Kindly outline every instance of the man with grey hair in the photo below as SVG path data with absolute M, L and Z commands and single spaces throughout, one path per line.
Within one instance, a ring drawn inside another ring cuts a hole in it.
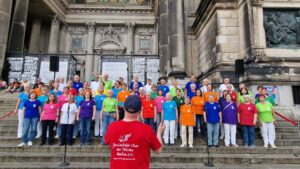
M 135 82 L 138 83 L 138 88 L 143 87 L 143 84 L 139 81 L 139 77 L 136 75 L 134 75 L 133 78 L 133 80 L 130 84 L 129 88 L 132 90 L 133 89 L 133 85 Z
M 227 86 L 230 85 L 232 85 L 232 90 L 234 90 L 234 88 L 232 84 L 230 84 L 230 78 L 224 78 L 224 83 L 220 85 L 219 92 L 219 98 L 221 96 L 224 90 L 227 90 Z
M 72 86 L 76 91 L 77 93 L 79 89 L 84 87 L 83 86 L 83 85 L 80 81 L 80 77 L 77 75 L 74 76 L 73 86 Z
M 210 82 L 206 77 L 205 79 L 203 79 L 202 87 L 199 89 L 201 90 L 203 95 L 207 92 L 207 87 Z

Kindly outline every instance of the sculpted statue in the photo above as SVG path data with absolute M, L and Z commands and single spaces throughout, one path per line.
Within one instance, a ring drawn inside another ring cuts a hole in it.
M 296 29 L 297 35 L 296 33 L 297 37 L 297 43 L 300 44 L 300 9 L 297 13 L 296 20 Z

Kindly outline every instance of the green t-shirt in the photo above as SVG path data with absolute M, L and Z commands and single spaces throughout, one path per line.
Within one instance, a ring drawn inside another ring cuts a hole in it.
M 274 121 L 273 114 L 272 110 L 273 106 L 271 103 L 267 102 L 265 104 L 259 103 L 256 104 L 256 107 L 258 111 L 259 118 L 261 121 L 262 122 L 272 122 Z
M 108 80 L 109 81 L 102 81 L 105 83 L 104 90 L 108 91 L 108 90 L 112 89 L 113 86 L 112 81 Z
M 176 88 L 175 87 L 171 87 L 170 89 L 170 93 L 172 97 L 175 97 L 176 95 Z M 181 88 L 177 88 L 180 89 L 182 96 L 183 94 L 183 90 Z
M 239 94 L 241 93 L 239 91 L 237 95 L 238 101 L 240 103 L 244 103 L 244 99 L 243 95 Z M 253 97 L 253 93 L 249 91 L 248 92 L 250 94 L 248 94 L 252 100 Z
M 103 102 L 103 106 L 104 106 L 103 112 L 115 112 L 116 110 L 117 103 L 117 99 L 113 98 L 105 98 Z
M 179 99 L 176 95 L 175 98 L 174 96 L 172 100 L 176 102 L 178 112 L 179 114 L 180 110 L 181 105 L 184 105 L 185 103 L 184 98 L 182 95 Z
M 157 96 L 157 92 L 151 92 L 151 99 L 154 100 Z
M 273 97 L 267 96 L 266 98 L 266 102 L 271 103 L 273 106 L 276 105 L 276 104 L 272 98 Z M 255 104 L 256 104 L 260 102 L 258 97 L 257 99 L 256 97 Z

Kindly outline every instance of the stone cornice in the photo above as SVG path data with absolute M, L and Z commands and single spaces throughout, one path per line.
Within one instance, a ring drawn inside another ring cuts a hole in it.
M 264 2 L 264 0 L 252 0 L 252 5 L 255 6 L 262 6 Z

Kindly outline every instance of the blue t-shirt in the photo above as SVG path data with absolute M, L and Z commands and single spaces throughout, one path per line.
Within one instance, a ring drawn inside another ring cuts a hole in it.
M 210 123 L 218 123 L 220 122 L 219 111 L 220 113 L 220 108 L 217 102 L 215 102 L 212 104 L 208 102 L 206 102 L 204 106 L 203 111 L 207 112 L 206 113 L 207 122 Z
M 192 90 L 187 90 L 187 95 L 190 99 L 191 100 L 195 95 L 196 97 L 196 91 L 194 92 L 190 91 Z
M 157 91 L 162 90 L 163 92 L 163 96 L 167 96 L 166 95 L 170 90 L 168 86 L 166 85 L 160 85 L 157 87 Z
M 21 92 L 23 93 L 20 93 L 18 98 L 20 99 L 20 104 L 18 109 L 23 109 L 24 104 L 28 99 L 28 94 L 25 93 L 25 92 Z
M 57 91 L 51 90 L 50 93 L 55 94 L 58 98 L 61 94 L 62 96 L 62 91 Z
M 164 102 L 162 106 L 163 114 L 163 119 L 166 120 L 176 120 L 176 112 L 177 106 L 175 101 L 171 101 L 167 102 Z
M 82 96 L 77 95 L 79 96 L 75 96 L 74 101 L 75 99 L 76 106 L 79 107 L 79 105 L 84 99 L 84 97 Z
M 112 98 L 116 98 L 119 92 L 122 91 L 122 88 L 118 89 L 116 88 L 112 88 L 113 94 Z
M 190 87 L 192 83 L 193 82 L 188 82 L 185 87 L 185 89 L 188 91 L 186 92 L 191 91 L 191 87 Z M 200 84 L 197 82 L 193 83 L 196 85 L 196 90 L 200 89 Z
M 38 97 L 37 100 L 39 100 L 42 104 L 42 108 L 46 102 L 48 98 L 48 95 L 42 95 Z
M 101 111 L 102 109 L 102 105 L 103 101 L 106 97 L 106 95 L 96 95 L 94 99 L 95 99 L 96 105 L 96 111 Z
M 28 100 L 24 103 L 24 107 L 27 109 L 25 109 L 24 118 L 39 118 L 40 116 L 38 107 L 41 107 L 42 103 L 38 100 L 32 101 Z
M 84 87 L 83 86 L 83 85 L 80 81 L 78 82 L 73 81 L 73 86 L 72 86 L 76 91 L 77 93 L 79 89 Z
M 138 88 L 143 87 L 143 84 L 140 82 L 138 82 Z M 129 88 L 132 89 L 133 89 L 133 86 L 134 82 L 131 82 Z

